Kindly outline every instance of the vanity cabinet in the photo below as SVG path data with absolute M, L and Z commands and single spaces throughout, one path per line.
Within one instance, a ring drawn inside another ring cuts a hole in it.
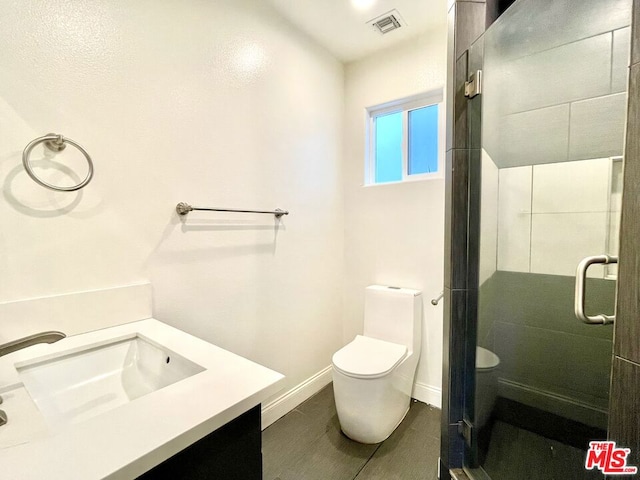
M 138 478 L 140 480 L 256 480 L 262 480 L 261 425 L 261 407 L 258 405 L 155 467 Z

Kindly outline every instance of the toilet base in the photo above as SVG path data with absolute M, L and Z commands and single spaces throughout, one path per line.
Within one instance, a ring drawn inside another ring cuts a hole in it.
M 338 416 L 342 432 L 349 438 L 360 443 L 369 444 L 380 443 L 389 437 L 406 416 L 410 406 L 410 390 L 404 389 L 406 382 L 394 375 L 372 379 L 365 379 L 348 377 L 334 368 L 333 373 L 334 394 Z
M 341 430 L 343 434 L 352 440 L 358 442 L 358 443 L 369 444 L 375 444 L 380 443 L 384 441 L 391 436 L 391 435 L 402 422 L 406 416 L 406 415 L 409 411 L 409 407 L 407 409 L 403 415 L 398 422 L 389 433 L 387 436 L 377 441 L 371 442 L 367 442 L 359 440 L 356 438 L 352 438 L 341 426 Z

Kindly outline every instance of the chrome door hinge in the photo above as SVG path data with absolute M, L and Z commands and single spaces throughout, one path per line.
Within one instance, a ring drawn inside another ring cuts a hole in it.
M 470 449 L 472 447 L 472 443 L 473 425 L 465 419 L 458 422 L 458 432 L 465 440 L 465 442 Z
M 465 97 L 470 98 L 470 99 L 482 93 L 482 70 L 478 70 L 469 76 L 469 80 L 465 82 Z

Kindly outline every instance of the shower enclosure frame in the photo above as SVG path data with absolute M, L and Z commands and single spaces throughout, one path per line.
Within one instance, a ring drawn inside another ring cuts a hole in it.
M 482 96 L 465 97 L 465 84 L 473 73 L 483 68 L 483 34 L 505 8 L 505 0 L 450 0 L 448 12 L 447 134 L 445 178 L 445 252 L 442 407 L 440 479 L 465 478 L 464 465 L 474 464 L 474 449 L 469 447 L 475 440 L 474 418 L 475 360 L 477 324 L 480 224 L 480 183 Z M 627 112 L 627 129 L 625 149 L 624 188 L 620 240 L 620 255 L 610 400 L 608 438 L 631 449 L 628 465 L 640 465 L 640 399 L 640 303 L 637 292 L 640 288 L 640 237 L 640 99 L 640 0 L 633 0 L 632 41 Z

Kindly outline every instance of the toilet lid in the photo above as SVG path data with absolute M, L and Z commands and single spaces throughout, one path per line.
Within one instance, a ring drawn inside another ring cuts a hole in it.
M 346 375 L 354 377 L 377 377 L 385 375 L 396 367 L 407 354 L 407 346 L 368 337 L 357 335 L 353 341 L 335 353 L 332 360 L 335 368 Z

